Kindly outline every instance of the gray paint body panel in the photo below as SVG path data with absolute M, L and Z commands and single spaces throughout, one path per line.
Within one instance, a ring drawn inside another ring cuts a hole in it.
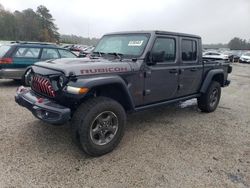
M 156 104 L 167 104 L 167 101 L 176 101 L 199 96 L 200 92 L 206 91 L 208 85 L 211 81 L 213 75 L 220 73 L 224 73 L 224 79 L 227 80 L 227 68 L 228 64 L 224 64 L 220 62 L 210 62 L 204 63 L 202 59 L 202 54 L 201 39 L 199 36 L 169 32 L 155 31 L 148 32 L 135 32 L 138 33 L 149 33 L 150 37 L 147 45 L 142 55 L 136 60 L 128 59 L 118 60 L 120 59 L 95 58 L 61 59 L 36 63 L 33 67 L 38 69 L 41 68 L 45 70 L 56 71 L 63 73 L 67 76 L 74 75 L 76 80 L 68 83 L 70 86 L 91 88 L 109 84 L 119 84 L 124 90 L 132 109 L 135 110 L 144 109 L 151 106 L 156 106 Z M 172 37 L 176 39 L 176 58 L 175 62 L 169 63 L 158 63 L 155 65 L 147 65 L 147 57 L 157 37 Z M 198 48 L 197 60 L 190 62 L 183 62 L 181 58 L 181 38 L 196 40 Z M 171 69 L 176 69 L 178 73 L 174 74 L 170 73 Z M 121 32 L 112 34 L 122 34 L 135 33 L 133 32 Z
M 125 62 L 115 61 L 110 61 L 106 59 L 100 58 L 101 59 L 80 58 L 75 58 L 69 59 L 63 58 L 61 59 L 54 60 L 50 60 L 48 61 L 35 63 L 35 66 L 38 66 L 55 70 L 62 72 L 67 76 L 68 76 L 72 73 L 77 76 L 84 75 L 89 75 L 106 73 L 117 72 L 115 73 L 131 71 L 131 68 L 129 64 Z

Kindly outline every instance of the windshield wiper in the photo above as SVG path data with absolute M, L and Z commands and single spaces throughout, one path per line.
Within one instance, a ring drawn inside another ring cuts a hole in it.
M 103 57 L 103 55 L 113 55 L 117 57 L 121 60 L 123 59 L 121 58 L 125 55 L 124 54 L 115 52 L 110 52 L 106 53 L 97 51 L 93 51 L 95 52 L 92 52 L 92 54 L 97 54 L 100 56 L 98 57 Z
M 106 53 L 110 55 L 115 55 L 117 57 L 121 60 L 123 59 L 121 58 L 125 55 L 121 53 L 112 52 L 108 52 L 110 53 Z
M 106 54 L 103 52 L 95 51 L 91 53 L 94 54 L 98 54 L 100 58 L 101 56 L 102 58 L 102 55 Z

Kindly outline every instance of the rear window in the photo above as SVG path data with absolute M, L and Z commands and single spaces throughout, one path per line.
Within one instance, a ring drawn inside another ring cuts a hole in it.
M 49 49 L 44 48 L 42 52 L 41 59 L 55 59 L 59 58 L 59 55 L 57 49 L 54 49 L 50 48 L 52 49 L 48 48 Z
M 181 47 L 182 49 L 182 60 L 185 61 L 195 61 L 197 57 L 197 45 L 196 41 L 192 40 L 184 39 L 183 38 Z
M 0 45 L 0 57 L 3 57 L 11 47 L 11 46 L 6 45 L 2 45 L 1 47 Z
M 41 49 L 39 48 L 22 47 L 21 47 L 19 48 L 18 49 L 14 55 L 14 57 L 18 57 L 29 58 L 38 58 Z

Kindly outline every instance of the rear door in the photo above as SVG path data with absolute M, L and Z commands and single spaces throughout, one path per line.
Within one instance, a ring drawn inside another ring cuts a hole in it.
M 183 37 L 180 37 L 180 56 L 181 58 L 180 63 L 179 88 L 177 96 L 180 97 L 188 95 L 197 93 L 199 90 L 202 80 L 203 67 L 201 57 L 202 59 L 202 55 L 199 49 L 201 49 L 201 43 L 200 39 Z
M 54 48 L 43 48 L 41 56 L 41 60 L 43 60 L 56 59 L 60 58 L 60 56 L 58 50 Z
M 155 40 L 151 52 L 152 53 L 164 54 L 164 59 L 162 62 L 158 62 L 154 65 L 146 65 L 145 75 L 144 94 L 144 104 L 147 104 L 166 100 L 175 98 L 176 96 L 178 85 L 178 75 L 179 67 L 177 57 L 177 46 L 178 38 L 175 36 L 167 36 L 158 36 Z

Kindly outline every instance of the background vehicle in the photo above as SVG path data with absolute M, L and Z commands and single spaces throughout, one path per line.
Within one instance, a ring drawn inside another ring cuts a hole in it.
M 92 52 L 94 48 L 93 46 L 83 45 L 79 45 L 73 44 L 75 45 L 67 45 L 62 48 L 65 48 L 69 50 L 79 57 L 85 57 Z
M 126 120 L 126 113 L 130 113 L 158 106 L 194 98 L 198 99 L 198 107 L 205 112 L 212 112 L 217 108 L 221 94 L 221 88 L 229 85 L 228 75 L 233 69 L 226 60 L 215 61 L 207 60 L 203 62 L 201 40 L 200 36 L 160 31 L 145 31 L 143 32 L 124 32 L 108 34 L 102 37 L 98 44 L 89 58 L 67 59 L 60 59 L 47 62 L 40 62 L 33 65 L 30 74 L 32 78 L 31 89 L 19 87 L 16 94 L 15 99 L 18 104 L 25 107 L 31 111 L 34 116 L 50 124 L 60 124 L 71 120 L 73 138 L 80 143 L 84 151 L 88 154 L 94 156 L 100 156 L 113 150 L 118 144 L 123 136 Z
M 245 53 L 240 57 L 239 62 L 242 63 L 250 63 L 250 52 L 247 52 Z
M 227 54 L 229 58 L 229 61 L 232 62 L 239 62 L 240 56 L 241 56 L 243 52 L 239 50 L 230 50 L 232 51 L 228 51 L 224 53 Z
M 35 62 L 42 61 L 50 59 L 67 58 L 75 58 L 76 56 L 68 50 L 64 49 L 52 44 L 41 43 L 23 42 L 16 42 L 8 45 L 4 45 L 0 46 L 0 78 L 13 79 L 14 79 L 18 80 L 23 78 L 27 67 L 33 65 Z
M 79 53 L 79 57 L 85 57 L 90 54 L 91 54 L 91 53 L 94 49 L 96 47 L 90 46 L 88 47 Z
M 227 60 L 229 58 L 227 54 L 220 53 L 216 52 L 206 52 L 203 54 L 203 58 L 207 59 L 222 60 Z

